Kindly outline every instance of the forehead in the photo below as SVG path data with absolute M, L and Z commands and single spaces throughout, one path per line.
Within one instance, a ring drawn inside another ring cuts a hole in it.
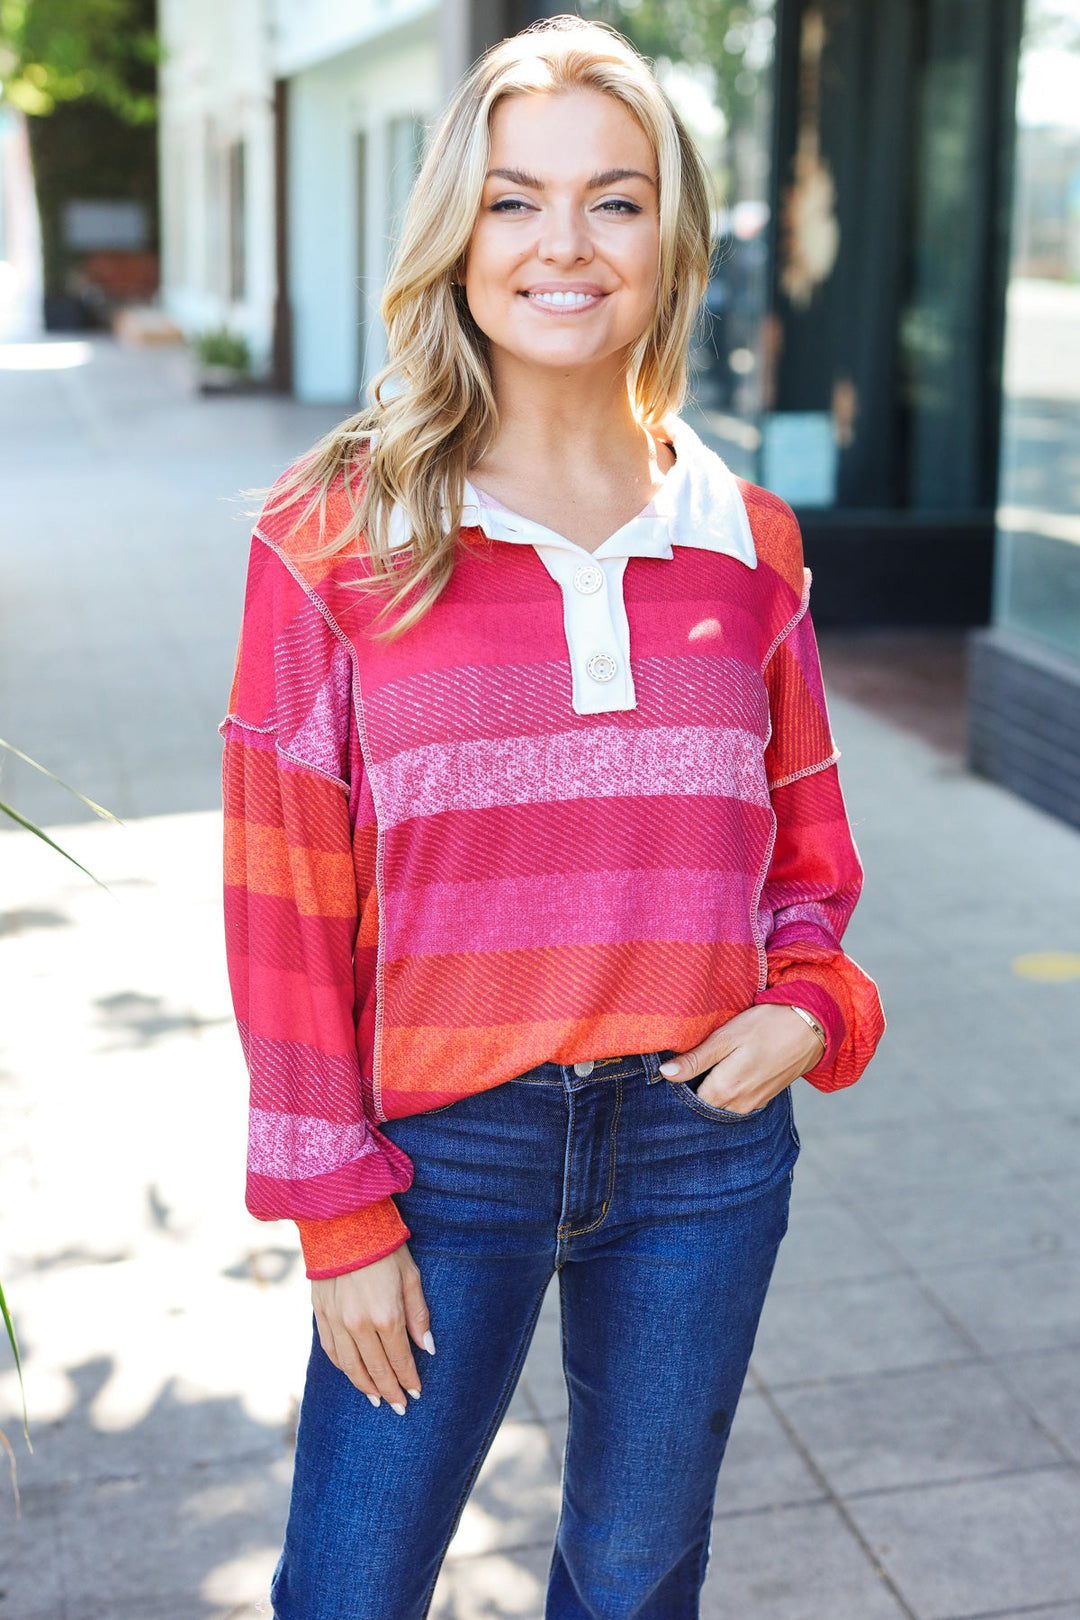
M 539 93 L 511 93 L 495 106 L 490 121 L 490 161 L 493 166 L 549 171 L 568 167 L 592 171 L 614 167 L 635 167 L 655 176 L 657 166 L 650 140 L 632 112 L 620 99 L 609 93 L 583 86 L 564 91 Z

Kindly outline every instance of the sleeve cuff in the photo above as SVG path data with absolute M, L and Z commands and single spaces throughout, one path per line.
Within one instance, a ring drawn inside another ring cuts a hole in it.
M 408 1239 L 410 1232 L 392 1199 L 389 1195 L 357 1211 L 323 1220 L 296 1220 L 308 1278 L 315 1280 L 342 1275 L 370 1264 L 392 1252 Z
M 838 1049 L 847 1036 L 847 1029 L 840 1009 L 832 995 L 819 984 L 809 980 L 792 977 L 781 981 L 755 995 L 755 1004 L 799 1005 L 809 1012 L 821 1023 L 826 1033 L 827 1045 L 818 1063 L 803 1074 L 813 1084 L 817 1075 L 824 1077 L 827 1070 L 831 1071 Z

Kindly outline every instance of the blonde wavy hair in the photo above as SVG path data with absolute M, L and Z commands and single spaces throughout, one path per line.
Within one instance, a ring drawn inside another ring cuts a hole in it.
M 614 96 L 628 108 L 650 140 L 658 165 L 660 242 L 655 316 L 631 354 L 627 381 L 636 415 L 645 427 L 659 422 L 685 398 L 688 348 L 708 274 L 712 230 L 708 177 L 694 144 L 647 62 L 611 26 L 562 15 L 535 25 L 489 49 L 463 80 L 433 134 L 411 193 L 380 306 L 387 333 L 388 362 L 368 387 L 368 404 L 327 433 L 275 486 L 268 509 L 276 511 L 307 499 L 298 526 L 319 512 L 319 556 L 330 556 L 362 537 L 369 573 L 362 586 L 385 594 L 380 635 L 397 636 L 417 622 L 436 601 L 453 572 L 467 470 L 478 460 L 496 432 L 497 418 L 486 340 L 469 313 L 462 287 L 455 284 L 479 212 L 489 159 L 491 115 L 504 97 L 591 88 Z M 344 527 L 327 537 L 327 499 L 335 484 L 346 490 L 351 514 Z M 404 550 L 391 548 L 390 513 L 399 505 L 412 540 Z

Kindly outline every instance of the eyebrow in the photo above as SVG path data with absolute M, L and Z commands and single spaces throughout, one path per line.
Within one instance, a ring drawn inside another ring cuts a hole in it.
M 592 176 L 586 183 L 586 189 L 600 189 L 622 180 L 631 179 L 638 179 L 656 187 L 656 181 L 653 177 L 641 171 L 629 168 L 614 168 Z M 499 178 L 524 187 L 542 191 L 547 188 L 542 180 L 522 170 L 514 168 L 499 168 L 488 171 L 486 178 Z

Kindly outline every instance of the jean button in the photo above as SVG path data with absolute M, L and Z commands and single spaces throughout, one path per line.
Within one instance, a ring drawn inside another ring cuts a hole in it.
M 574 1073 L 580 1078 L 586 1078 L 592 1073 L 595 1066 L 594 1061 L 586 1061 L 584 1062 L 578 1062 L 573 1065 Z

